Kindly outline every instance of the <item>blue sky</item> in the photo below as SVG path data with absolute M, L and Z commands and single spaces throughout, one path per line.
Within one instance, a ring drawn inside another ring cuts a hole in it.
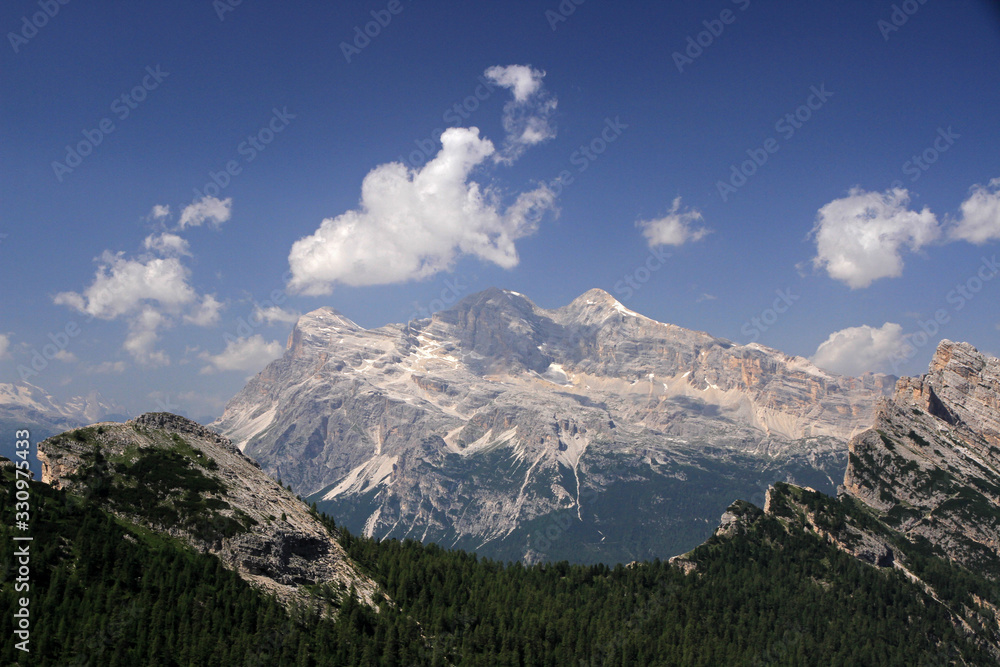
M 939 339 L 967 340 L 986 352 L 1000 354 L 1000 280 L 992 281 L 992 258 L 1000 249 L 1000 13 L 986 0 L 879 2 L 506 2 L 265 3 L 258 0 L 108 3 L 17 1 L 1 9 L 0 258 L 0 370 L 4 382 L 26 379 L 61 398 L 97 390 L 135 412 L 167 408 L 196 417 L 217 416 L 225 400 L 283 346 L 294 316 L 329 304 L 366 327 L 400 322 L 492 285 L 521 291 L 543 307 L 559 307 L 593 286 L 605 289 L 634 311 L 743 343 L 755 342 L 808 357 L 836 371 L 922 373 Z

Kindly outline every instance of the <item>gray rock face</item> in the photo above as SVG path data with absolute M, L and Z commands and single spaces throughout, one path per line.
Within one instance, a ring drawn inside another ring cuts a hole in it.
M 879 400 L 872 427 L 849 441 L 849 461 L 837 500 L 809 488 L 778 483 L 767 490 L 763 512 L 738 501 L 723 514 L 714 536 L 725 539 L 749 530 L 764 516 L 789 531 L 804 530 L 819 536 L 831 545 L 874 567 L 898 570 L 926 594 L 922 603 L 944 606 L 956 631 L 968 637 L 993 659 L 989 664 L 1000 664 L 1000 604 L 995 583 L 1000 580 L 1000 360 L 982 354 L 969 344 L 941 341 L 925 376 L 899 379 L 893 397 Z M 690 553 L 672 558 L 670 563 L 687 573 L 698 571 Z
M 871 423 L 877 398 L 890 390 L 896 378 L 876 375 L 848 379 L 822 371 L 805 360 L 757 345 L 745 346 L 650 319 L 629 310 L 602 290 L 591 290 L 564 307 L 545 311 L 517 293 L 492 288 L 428 319 L 366 331 L 329 307 L 302 316 L 289 337 L 286 353 L 249 382 L 212 427 L 231 438 L 249 456 L 355 530 L 378 536 L 405 536 L 473 549 L 502 558 L 566 557 L 575 560 L 629 560 L 677 553 L 700 542 L 731 498 L 759 494 L 774 479 L 793 479 L 831 490 L 844 467 L 846 440 Z
M 940 555 L 1000 579 L 1000 360 L 982 354 L 969 344 L 943 341 L 936 351 L 928 373 L 920 378 L 901 378 L 893 398 L 880 402 L 873 428 L 851 440 L 849 462 L 842 490 L 887 516 L 885 521 L 911 539 L 925 539 Z
M 150 413 L 122 423 L 106 422 L 56 436 L 39 443 L 38 457 L 42 464 L 42 482 L 101 500 L 109 510 L 131 521 L 184 540 L 197 549 L 212 552 L 245 579 L 287 601 L 306 599 L 297 587 L 306 584 L 330 583 L 344 590 L 354 587 L 359 598 L 370 603 L 376 595 L 376 585 L 359 571 L 340 546 L 301 500 L 270 478 L 227 439 L 188 419 L 167 413 Z M 139 484 L 154 490 L 155 498 L 150 495 L 125 496 Z M 185 507 L 192 507 L 190 517 L 180 510 Z

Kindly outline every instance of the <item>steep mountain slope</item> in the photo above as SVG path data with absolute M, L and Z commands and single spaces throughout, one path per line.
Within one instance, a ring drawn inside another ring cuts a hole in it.
M 286 601 L 306 598 L 300 586 L 328 584 L 345 591 L 353 587 L 362 601 L 373 602 L 377 589 L 367 577 L 360 575 L 324 525 L 301 500 L 272 480 L 226 439 L 185 418 L 164 413 L 148 413 L 122 424 L 107 422 L 55 436 L 38 444 L 43 483 L 93 500 L 125 521 L 176 537 L 200 551 L 217 555 L 223 563 L 248 581 Z
M 376 536 L 406 536 L 514 559 L 630 560 L 683 551 L 705 539 L 715 518 L 733 497 L 753 497 L 776 479 L 791 479 L 832 491 L 844 467 L 846 439 L 871 422 L 875 401 L 895 380 L 884 376 L 845 378 L 826 373 L 807 362 L 758 345 L 744 346 L 649 319 L 629 310 L 601 290 L 591 290 L 561 309 L 544 310 L 517 293 L 491 288 L 425 320 L 365 330 L 329 307 L 302 316 L 290 336 L 285 355 L 256 376 L 228 405 L 222 418 L 213 425 L 273 473 L 354 529 Z
M 884 515 L 886 522 L 911 540 L 925 542 L 935 552 L 1000 581 L 1000 360 L 983 355 L 970 345 L 943 341 L 938 347 L 927 374 L 919 378 L 905 378 L 899 381 L 894 397 L 879 405 L 874 428 L 851 440 L 849 463 L 844 482 L 844 491 Z
M 952 624 L 1000 663 L 1000 427 L 1000 360 L 982 354 L 970 345 L 942 340 L 925 376 L 900 379 L 893 397 L 879 401 L 873 427 L 851 439 L 849 462 L 837 499 L 806 488 L 780 483 L 768 490 L 763 512 L 746 503 L 736 503 L 726 512 L 712 542 L 741 536 L 763 516 L 780 520 L 788 531 L 806 530 L 864 562 L 882 569 L 899 571 L 922 588 L 950 614 Z M 671 559 L 674 564 L 688 572 L 699 569 L 690 554 Z

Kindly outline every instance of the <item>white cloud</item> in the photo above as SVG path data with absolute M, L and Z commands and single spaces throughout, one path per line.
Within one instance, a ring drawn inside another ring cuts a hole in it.
M 285 347 L 278 341 L 267 342 L 259 333 L 247 338 L 230 339 L 221 354 L 213 355 L 203 352 L 199 356 L 210 363 L 199 371 L 206 374 L 222 371 L 259 371 L 269 362 L 281 356 Z
M 0 359 L 7 358 L 10 342 L 9 336 L 4 334 L 0 334 Z
M 819 210 L 816 224 L 813 230 L 817 246 L 817 256 L 812 260 L 814 268 L 825 268 L 830 277 L 845 282 L 853 289 L 867 287 L 875 280 L 888 277 L 898 277 L 902 274 L 904 249 L 916 251 L 939 238 L 941 232 L 936 216 L 926 207 L 920 212 L 908 210 L 910 195 L 906 189 L 892 189 L 884 193 L 868 192 L 854 187 L 847 197 L 832 201 Z
M 255 308 L 251 317 L 251 321 L 260 322 L 270 325 L 277 323 L 295 323 L 301 316 L 297 313 L 285 310 L 278 306 L 272 306 L 261 309 L 258 304 Z
M 169 356 L 155 349 L 161 330 L 171 327 L 179 317 L 186 323 L 201 326 L 210 326 L 218 322 L 221 305 L 213 295 L 200 296 L 189 283 L 190 272 L 180 259 L 184 255 L 190 255 L 186 241 L 174 233 L 148 235 L 142 245 L 149 252 L 136 259 L 127 258 L 124 253 L 105 252 L 97 261 L 98 265 L 93 281 L 81 292 L 63 292 L 55 295 L 53 302 L 105 321 L 125 318 L 130 325 L 123 347 L 141 366 L 163 366 L 169 364 Z
M 694 226 L 703 220 L 702 214 L 696 209 L 680 211 L 681 197 L 676 197 L 668 214 L 662 218 L 644 221 L 639 221 L 635 224 L 641 228 L 650 248 L 665 245 L 679 246 L 689 242 L 699 241 L 711 231 L 704 227 Z
M 169 216 L 171 212 L 170 206 L 165 205 L 154 205 L 149 216 L 152 219 L 157 220 L 162 219 Z
M 485 72 L 485 76 L 498 85 L 511 89 L 516 103 L 525 103 L 534 95 L 542 89 L 545 72 L 522 65 L 511 65 L 506 67 L 500 66 L 489 67 Z
M 204 295 L 200 304 L 192 310 L 191 314 L 186 314 L 183 318 L 184 322 L 198 326 L 206 327 L 214 325 L 218 323 L 223 304 L 216 300 L 215 295 Z
M 116 374 L 124 372 L 126 368 L 126 363 L 123 361 L 114 362 L 106 361 L 99 364 L 86 367 L 85 372 L 89 374 Z
M 963 240 L 975 244 L 981 244 L 1000 239 L 1000 177 L 990 181 L 988 186 L 976 185 L 971 189 L 971 194 L 961 205 L 961 216 L 948 231 L 951 239 Z
M 142 303 L 150 301 L 175 312 L 181 307 L 195 301 L 196 294 L 187 281 L 189 272 L 176 257 L 135 260 L 126 259 L 123 253 L 113 254 L 107 251 L 102 255 L 93 283 L 80 294 L 72 292 L 57 293 L 54 300 L 56 304 L 67 306 L 101 319 L 113 319 L 138 309 Z
M 310 295 L 331 293 L 334 283 L 358 286 L 395 283 L 425 278 L 450 268 L 459 255 L 468 254 L 509 269 L 519 263 L 514 241 L 535 231 L 537 220 L 544 211 L 554 208 L 555 196 L 545 185 L 519 196 L 511 206 L 502 211 L 497 192 L 469 180 L 471 172 L 496 150 L 488 139 L 480 138 L 478 128 L 450 128 L 443 133 L 441 151 L 421 169 L 409 170 L 400 162 L 377 166 L 364 179 L 359 207 L 332 218 L 325 219 L 314 234 L 296 241 L 290 250 L 291 289 Z
M 189 244 L 186 240 L 175 234 L 166 232 L 159 234 L 154 234 L 146 237 L 143 244 L 145 249 L 163 256 L 190 256 Z
M 911 347 L 900 324 L 886 323 L 879 329 L 867 325 L 847 328 L 833 333 L 821 344 L 811 359 L 817 366 L 838 374 L 856 376 L 868 372 L 889 372 L 891 360 L 907 353 Z
M 557 107 L 557 99 L 546 92 L 543 86 L 544 71 L 534 69 L 524 65 L 511 65 L 506 67 L 496 66 L 488 68 L 484 74 L 487 79 L 502 87 L 510 89 L 515 97 L 504 105 L 503 125 L 507 135 L 503 150 L 494 156 L 495 161 L 509 163 L 517 159 L 527 148 L 557 136 L 551 118 Z
M 64 349 L 60 349 L 54 354 L 52 358 L 60 361 L 64 363 L 74 363 L 78 360 L 75 354 Z
M 151 307 L 147 306 L 136 316 L 130 321 L 128 334 L 123 347 L 141 366 L 152 367 L 169 365 L 170 361 L 169 356 L 163 351 L 155 350 L 155 346 L 159 338 L 158 330 L 169 323 L 162 313 Z
M 179 228 L 183 230 L 188 227 L 198 227 L 207 221 L 217 227 L 231 218 L 232 198 L 221 200 L 214 197 L 206 196 L 201 199 L 189 205 L 183 209 L 179 222 Z

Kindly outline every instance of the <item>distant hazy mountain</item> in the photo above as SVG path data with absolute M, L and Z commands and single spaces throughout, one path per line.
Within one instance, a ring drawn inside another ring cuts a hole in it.
M 847 463 L 847 439 L 871 425 L 877 399 L 890 391 L 896 379 L 888 376 L 840 377 L 816 368 L 809 361 L 754 344 L 744 345 L 655 321 L 627 309 L 602 290 L 591 290 L 561 309 L 543 310 L 518 293 L 491 288 L 427 319 L 366 330 L 329 307 L 302 316 L 290 336 L 286 352 L 246 385 L 214 425 L 264 467 L 353 530 L 376 536 L 408 537 L 474 550 L 501 558 L 623 561 L 668 556 L 688 550 L 710 535 L 719 515 L 735 497 L 763 502 L 763 491 L 775 480 L 797 481 L 832 493 Z
M 66 430 L 105 419 L 127 419 L 127 411 L 115 402 L 107 400 L 94 390 L 86 396 L 73 397 L 64 402 L 58 401 L 41 388 L 24 382 L 15 384 L 0 383 L 0 455 L 13 459 L 15 451 L 15 434 L 17 430 L 26 429 L 30 430 L 32 446 L 43 439 Z M 37 474 L 40 470 L 32 452 L 30 460 L 32 468 Z

